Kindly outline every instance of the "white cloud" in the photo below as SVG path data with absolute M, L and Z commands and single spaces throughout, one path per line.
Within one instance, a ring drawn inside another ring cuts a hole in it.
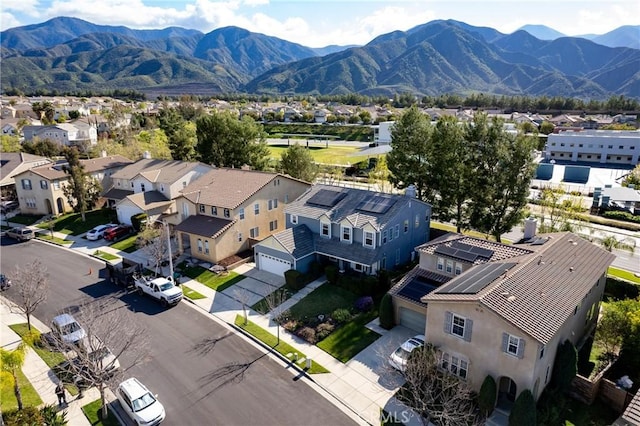
M 8 11 L 19 13 L 35 17 L 39 16 L 39 0 L 3 0 L 2 3 L 3 15 Z M 3 23 L 3 29 L 7 28 Z
M 22 24 L 10 13 L 6 12 L 2 12 L 1 14 L 0 12 L 0 24 L 3 29 L 7 29 L 19 26 Z

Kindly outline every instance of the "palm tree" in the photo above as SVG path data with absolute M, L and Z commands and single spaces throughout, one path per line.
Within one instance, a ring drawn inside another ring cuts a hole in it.
M 612 252 L 613 249 L 630 251 L 628 252 L 635 253 L 635 241 L 627 239 L 618 240 L 614 235 L 608 235 L 600 240 L 600 243 L 607 251 Z
M 16 397 L 19 411 L 23 409 L 23 405 L 21 391 L 18 379 L 18 371 L 20 371 L 25 361 L 26 351 L 26 344 L 22 342 L 13 350 L 7 350 L 3 348 L 0 348 L 0 369 L 3 374 L 3 382 L 4 380 L 4 376 L 13 381 L 14 393 Z

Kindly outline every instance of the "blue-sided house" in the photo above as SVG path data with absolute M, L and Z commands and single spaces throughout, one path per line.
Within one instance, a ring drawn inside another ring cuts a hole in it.
M 415 189 L 410 187 L 401 195 L 379 193 L 365 190 L 325 185 L 314 185 L 305 193 L 285 208 L 286 229 L 261 241 L 253 247 L 257 268 L 281 275 L 291 268 L 305 273 L 313 260 L 326 264 L 333 263 L 341 270 L 353 270 L 372 275 L 383 269 L 392 269 L 415 258 L 415 248 L 429 240 L 431 208 L 429 204 L 417 199 Z

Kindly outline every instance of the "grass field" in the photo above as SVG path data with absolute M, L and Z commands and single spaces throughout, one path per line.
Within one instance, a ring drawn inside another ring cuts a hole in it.
M 357 155 L 360 150 L 356 147 L 348 146 L 331 146 L 328 148 L 314 146 L 309 148 L 312 156 L 315 162 L 322 164 L 343 165 L 347 166 L 367 159 L 371 156 L 363 155 Z M 280 160 L 282 153 L 286 151 L 289 148 L 286 146 L 269 146 L 271 153 L 271 159 Z M 298 143 L 305 145 L 305 140 L 301 140 Z
M 43 402 L 25 375 L 19 370 L 17 375 L 23 403 L 24 407 L 38 406 Z M 15 396 L 13 384 L 10 380 L 5 380 L 4 377 L 0 385 L 0 406 L 3 413 L 17 408 L 17 401 Z
M 138 248 L 136 243 L 137 239 L 137 235 L 133 235 L 110 245 L 111 248 L 119 250 L 128 253 L 132 253 L 139 249 Z
M 92 426 L 96 426 L 100 425 L 105 426 L 119 426 L 120 424 L 116 418 L 115 415 L 108 411 L 108 415 L 106 419 L 101 419 L 101 401 L 102 400 L 98 399 L 82 407 L 82 410 L 86 417 L 89 421 Z
M 90 230 L 96 226 L 112 222 L 117 219 L 115 216 L 115 211 L 111 209 L 103 209 L 87 212 L 85 215 L 85 221 L 82 221 L 82 214 L 76 213 L 63 215 L 48 222 L 44 222 L 38 225 L 39 228 L 44 229 L 50 229 L 50 225 L 53 224 L 53 230 L 59 232 L 76 236 L 84 233 Z
M 614 267 L 608 267 L 608 275 L 638 284 L 640 284 L 640 277 L 634 275 L 634 273 L 629 271 Z

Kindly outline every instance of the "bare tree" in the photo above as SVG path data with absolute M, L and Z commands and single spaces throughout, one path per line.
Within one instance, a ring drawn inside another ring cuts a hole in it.
M 447 426 L 460 425 L 482 425 L 482 420 L 479 416 L 471 389 L 459 378 L 441 369 L 442 363 L 441 357 L 436 348 L 428 344 L 424 347 L 413 350 L 407 362 L 404 373 L 406 380 L 406 384 L 396 396 L 402 403 L 411 408 L 423 418 L 437 425 Z
M 125 372 L 145 361 L 148 354 L 148 333 L 134 317 L 133 313 L 124 306 L 118 306 L 108 299 L 97 299 L 81 304 L 73 315 L 85 331 L 86 335 L 70 351 L 69 344 L 63 341 L 61 337 L 53 333 L 45 340 L 51 348 L 64 354 L 66 361 L 57 367 L 63 382 L 76 384 L 80 390 L 96 386 L 100 392 L 103 418 L 107 415 L 105 392 L 108 387 L 115 386 L 121 381 Z
M 241 287 L 239 287 L 234 290 L 234 296 L 237 301 L 242 305 L 244 321 L 245 327 L 248 323 L 248 319 L 247 306 L 250 299 L 250 295 L 248 291 Z
M 280 324 L 284 319 L 285 314 L 283 313 L 282 304 L 289 298 L 289 294 L 287 288 L 282 287 L 275 290 L 268 295 L 263 299 L 265 305 L 266 305 L 271 322 L 272 321 L 275 323 L 277 332 L 277 344 L 281 343 L 280 342 Z
M 48 288 L 48 274 L 44 265 L 37 259 L 32 262 L 23 266 L 16 266 L 13 274 L 12 281 L 14 286 L 17 290 L 14 304 L 9 305 L 12 311 L 16 310 L 25 315 L 27 319 L 28 329 L 31 330 L 31 316 L 40 304 L 46 300 Z
M 169 245 L 170 233 L 165 226 L 155 226 L 152 224 L 147 224 L 145 228 L 139 234 L 138 246 L 154 263 L 154 270 L 156 274 L 158 274 L 164 261 L 168 260 L 169 256 Z

